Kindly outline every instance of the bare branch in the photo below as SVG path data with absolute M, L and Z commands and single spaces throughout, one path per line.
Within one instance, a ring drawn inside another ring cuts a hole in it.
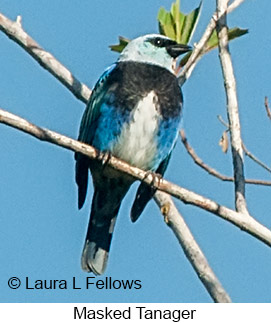
M 44 68 L 54 76 L 65 86 L 79 99 L 86 103 L 91 93 L 91 90 L 72 75 L 70 71 L 64 66 L 53 56 L 48 52 L 46 51 L 22 29 L 21 21 L 21 17 L 19 15 L 15 23 L 10 20 L 2 14 L 0 12 L 0 28 L 7 36 L 13 40 L 24 49 Z
M 268 118 L 271 120 L 271 111 L 269 107 L 268 98 L 266 95 L 264 104 L 265 106 Z
M 16 19 L 16 23 L 21 27 L 22 27 L 22 18 L 19 14 Z
M 183 129 L 180 132 L 181 140 L 188 153 L 191 157 L 195 163 L 203 169 L 207 171 L 210 175 L 214 176 L 223 181 L 229 182 L 233 182 L 235 178 L 227 176 L 220 173 L 216 170 L 205 163 L 203 161 L 196 153 L 189 143 Z M 260 185 L 267 186 L 271 186 L 271 181 L 267 181 L 254 179 L 247 179 L 244 181 L 248 184 Z M 251 154 L 250 152 L 245 150 L 244 146 L 244 150 L 247 155 L 247 153 Z M 256 158 L 253 154 L 252 157 Z M 267 166 L 263 164 L 265 168 Z
M 244 0 L 236 0 L 232 2 L 228 7 L 227 12 L 228 14 L 234 10 L 244 2 Z
M 187 138 L 185 134 L 185 131 L 182 129 L 180 132 L 181 140 L 188 153 L 192 158 L 195 163 L 199 166 L 205 170 L 211 175 L 216 177 L 222 180 L 223 181 L 227 181 L 232 182 L 233 180 L 233 178 L 221 174 L 217 171 L 209 166 L 203 162 L 201 158 L 197 155 L 193 148 L 192 148 L 188 142 Z
M 242 143 L 242 147 L 244 151 L 245 154 L 255 162 L 269 172 L 271 172 L 271 168 L 266 165 L 254 155 L 248 150 L 244 144 L 245 143 Z
M 226 127 L 226 131 L 229 131 L 229 124 L 224 121 L 221 115 L 218 115 L 217 117 L 220 122 Z
M 269 167 L 264 163 L 260 160 L 253 154 L 247 149 L 243 141 L 242 142 L 242 147 L 245 154 L 255 162 L 269 172 L 271 172 L 271 168 Z M 229 126 L 223 119 L 219 114 L 218 118 L 219 120 L 227 129 L 226 131 L 229 131 Z M 245 180 L 245 183 L 250 183 L 248 182 L 252 180 Z M 268 185 L 270 184 L 261 184 L 264 185 Z M 254 181 L 253 179 L 252 181 Z M 262 182 L 264 183 L 264 181 Z M 266 183 L 268 183 L 267 181 Z M 254 184 L 253 182 L 252 184 Z
M 214 273 L 203 253 L 193 236 L 185 221 L 182 216 L 177 209 L 169 195 L 158 191 L 155 196 L 155 200 L 158 205 L 159 206 L 167 224 L 172 230 L 182 247 L 186 256 L 196 272 L 199 278 L 202 282 L 208 292 L 215 302 L 227 303 L 232 301 L 226 292 Z
M 233 67 L 228 45 L 228 30 L 226 21 L 228 0 L 217 0 L 217 15 L 218 13 L 217 29 L 219 44 L 219 56 L 221 64 L 227 101 L 227 111 L 229 122 L 229 126 L 231 138 L 231 143 L 233 163 L 234 172 L 235 194 L 235 202 L 236 210 L 242 213 L 248 213 L 245 197 L 245 181 L 244 177 L 243 154 L 241 135 L 241 130 L 239 116 L 236 85 Z
M 200 40 L 195 46 L 193 51 L 187 62 L 182 70 L 182 71 L 178 77 L 179 83 L 181 87 L 191 75 L 192 72 L 196 65 L 200 59 L 204 54 L 204 48 L 212 34 L 212 33 L 216 26 L 217 14 L 215 11 L 205 31 Z
M 153 175 L 147 172 L 126 163 L 112 156 L 108 161 L 108 165 L 114 169 L 118 170 L 127 174 L 134 178 L 144 182 L 179 199 L 187 204 L 191 204 L 214 214 L 230 222 L 263 242 L 269 246 L 271 246 L 271 231 L 251 217 L 245 213 L 243 214 L 232 210 L 198 194 L 162 179 L 159 181 L 153 181 Z M 31 123 L 19 117 L 4 110 L 0 109 L 0 122 L 23 131 L 43 141 L 49 142 L 73 151 L 81 153 L 92 159 L 102 160 L 103 156 L 98 150 L 93 147 L 57 133 L 43 128 L 38 127 Z
M 182 70 L 182 71 L 178 77 L 179 83 L 181 87 L 191 75 L 195 67 L 198 62 L 206 52 L 205 47 L 213 32 L 216 27 L 216 23 L 218 18 L 217 11 L 212 15 L 212 17 L 210 21 L 205 30 L 205 31 L 200 40 L 195 46 L 193 51 L 187 62 Z M 244 0 L 236 0 L 226 9 L 228 14 L 229 13 L 236 9 Z

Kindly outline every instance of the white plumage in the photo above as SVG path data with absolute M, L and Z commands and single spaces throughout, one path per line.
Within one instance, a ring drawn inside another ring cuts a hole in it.
M 159 114 L 155 102 L 157 99 L 156 94 L 152 91 L 139 102 L 134 110 L 131 120 L 123 126 L 123 128 L 119 138 L 112 148 L 112 154 L 124 160 L 133 165 L 143 169 L 150 169 L 154 166 L 152 164 L 157 151 L 157 133 L 161 116 Z

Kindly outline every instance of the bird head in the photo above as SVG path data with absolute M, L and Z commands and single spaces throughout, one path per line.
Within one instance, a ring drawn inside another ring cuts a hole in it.
M 119 57 L 119 61 L 133 61 L 151 64 L 157 65 L 165 68 L 174 74 L 173 64 L 174 60 L 179 56 L 191 50 L 190 46 L 182 44 L 179 44 L 173 40 L 167 37 L 161 35 L 155 34 L 149 34 L 137 38 L 129 42 L 129 43 L 122 52 Z

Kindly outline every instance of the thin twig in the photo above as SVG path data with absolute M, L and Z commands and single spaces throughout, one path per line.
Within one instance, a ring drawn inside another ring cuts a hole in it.
M 200 59 L 204 54 L 204 48 L 212 34 L 212 33 L 216 26 L 217 15 L 215 11 L 208 25 L 205 30 L 205 31 L 200 40 L 195 46 L 193 51 L 183 69 L 178 77 L 179 83 L 181 87 L 191 75 L 192 72 L 196 65 Z
M 224 181 L 232 182 L 233 181 L 233 177 L 226 176 L 221 174 L 213 168 L 212 168 L 202 161 L 202 159 L 198 156 L 194 150 L 190 145 L 185 134 L 185 131 L 182 129 L 180 132 L 181 140 L 188 153 L 192 158 L 195 163 L 199 166 L 205 170 L 211 175 L 216 177 Z
M 266 170 L 271 173 L 271 168 L 269 167 L 260 160 L 253 154 L 247 149 L 243 142 L 242 141 L 242 146 L 244 153 L 256 163 Z
M 244 2 L 244 0 L 236 0 L 234 1 L 228 6 L 227 13 L 228 14 L 234 10 Z
M 268 118 L 271 120 L 271 111 L 269 107 L 268 98 L 266 95 L 264 104 L 265 106 Z
M 44 68 L 54 76 L 66 87 L 75 95 L 75 97 L 86 103 L 90 97 L 91 91 L 87 86 L 82 83 L 62 64 L 51 54 L 45 50 L 32 38 L 23 30 L 21 23 L 21 17 L 19 16 L 15 22 L 10 20 L 2 14 L 0 12 L 0 28 L 8 37 L 14 41 L 24 49 Z
M 227 303 L 232 301 L 229 296 L 217 278 L 209 264 L 200 247 L 195 240 L 191 232 L 184 219 L 174 204 L 171 198 L 168 194 L 162 193 L 158 191 L 155 196 L 155 200 L 164 216 L 165 221 L 170 228 L 171 228 L 182 247 L 186 255 L 197 274 L 204 286 L 215 302 Z
M 228 30 L 226 21 L 228 0 L 217 0 L 217 12 L 218 16 L 217 25 L 217 31 L 219 43 L 219 55 L 224 81 L 227 103 L 227 112 L 228 116 L 231 141 L 232 154 L 234 173 L 235 195 L 235 204 L 237 212 L 248 213 L 245 197 L 245 180 L 244 176 L 243 153 L 241 137 L 241 130 L 238 107 L 236 84 L 233 67 L 228 45 Z
M 217 117 L 220 122 L 226 127 L 226 131 L 229 131 L 229 124 L 224 121 L 221 115 L 218 115 Z
M 184 67 L 181 72 L 178 78 L 180 86 L 182 86 L 191 75 L 195 67 L 198 62 L 204 55 L 208 50 L 205 50 L 206 45 L 216 27 L 217 18 L 218 20 L 217 12 L 214 12 L 214 13 L 211 18 L 209 23 L 206 28 L 205 31 L 200 40 L 195 46 L 193 51 Z M 235 0 L 226 10 L 228 14 L 229 13 L 236 9 L 244 0 Z
M 205 163 L 203 161 L 196 153 L 189 143 L 185 134 L 183 128 L 180 132 L 181 140 L 188 153 L 196 164 L 206 171 L 211 175 L 223 181 L 229 182 L 233 182 L 235 178 L 227 176 L 220 173 L 216 170 Z M 244 181 L 248 184 L 260 185 L 267 186 L 271 186 L 271 181 L 267 181 L 254 179 L 247 179 Z M 245 148 L 244 151 L 246 152 Z
M 218 204 L 218 203 L 163 179 L 157 181 L 153 181 L 153 175 L 136 167 L 130 165 L 123 161 L 112 156 L 108 161 L 108 165 L 114 169 L 125 173 L 138 180 L 143 181 L 148 185 L 150 185 L 177 198 L 187 204 L 193 205 L 210 212 L 235 225 L 263 242 L 269 246 L 271 246 L 271 231 L 251 217 L 245 213 L 244 214 L 240 213 Z M 102 159 L 103 155 L 99 153 L 99 151 L 93 147 L 57 133 L 50 130 L 38 127 L 24 119 L 4 110 L 0 109 L 0 123 L 8 125 L 31 135 L 42 141 L 46 141 L 73 151 L 81 153 L 92 159 Z
M 253 154 L 247 149 L 243 141 L 242 142 L 242 147 L 245 154 L 255 162 L 269 172 L 271 172 L 271 168 L 269 167 Z M 219 114 L 218 119 L 227 129 L 225 130 L 228 131 L 229 131 L 229 126 L 223 119 Z M 245 180 L 245 181 L 247 184 L 249 180 Z M 267 184 L 263 184 L 261 185 L 265 185 Z M 267 185 L 269 185 L 268 183 Z

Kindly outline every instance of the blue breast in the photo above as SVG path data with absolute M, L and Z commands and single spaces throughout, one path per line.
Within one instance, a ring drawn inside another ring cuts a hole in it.
M 112 151 L 112 146 L 120 134 L 123 126 L 129 119 L 129 114 L 124 114 L 119 110 L 105 103 L 101 105 L 100 111 L 100 115 L 95 133 L 93 140 L 93 146 L 102 151 Z
M 114 65 L 104 73 L 96 85 L 82 120 L 80 129 L 79 140 L 91 144 L 101 151 L 107 151 L 133 165 L 146 170 L 156 170 L 160 164 L 171 152 L 177 139 L 182 107 L 182 95 L 176 77 L 165 69 L 154 65 L 134 62 L 121 62 Z
M 149 110 L 155 110 L 155 107 L 136 105 L 142 109 L 137 108 L 125 114 L 121 111 L 113 106 L 102 104 L 100 111 L 100 115 L 93 140 L 93 145 L 101 151 L 109 151 L 117 157 L 122 159 L 135 166 L 147 170 L 156 170 L 160 164 L 168 155 L 172 150 L 175 144 L 177 138 L 180 120 L 180 116 L 172 119 L 163 119 L 159 114 Z
M 158 148 L 156 157 L 154 162 L 154 166 L 153 170 L 156 170 L 159 166 L 162 161 L 171 153 L 176 143 L 178 136 L 179 127 L 180 127 L 181 116 L 179 116 L 172 119 L 166 119 L 161 121 L 159 126 L 159 130 L 157 136 Z

